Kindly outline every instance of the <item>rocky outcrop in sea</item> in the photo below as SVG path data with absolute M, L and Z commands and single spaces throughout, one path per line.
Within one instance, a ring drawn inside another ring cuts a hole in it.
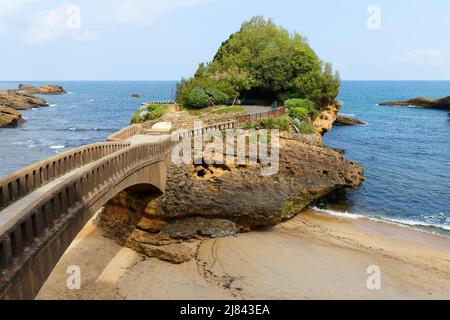
M 21 114 L 21 113 L 16 110 L 25 110 L 48 106 L 47 100 L 41 97 L 35 96 L 34 94 L 52 95 L 53 94 L 62 94 L 66 93 L 62 86 L 54 85 L 45 85 L 37 87 L 36 86 L 20 84 L 16 90 L 6 90 L 0 91 L 0 108 L 2 108 L 0 112 L 0 128 L 9 127 L 14 127 L 21 123 L 25 122 Z
M 27 84 L 19 84 L 17 92 L 20 93 L 30 95 L 38 94 L 51 95 L 65 94 L 66 92 L 63 87 L 64 86 L 54 85 L 49 85 L 35 86 Z
M 391 101 L 380 103 L 380 105 L 385 106 L 412 106 L 424 108 L 442 109 L 446 110 L 450 110 L 450 96 L 448 96 L 440 99 L 424 98 L 420 97 L 404 101 Z
M 0 128 L 10 128 L 15 127 L 20 124 L 25 122 L 25 121 L 22 117 L 21 113 L 11 108 L 7 107 L 0 106 Z
M 337 115 L 336 120 L 333 125 L 346 126 L 365 125 L 366 123 L 357 119 L 354 118 L 341 115 Z
M 48 106 L 48 104 L 46 100 L 42 98 L 27 94 L 20 93 L 14 90 L 9 90 L 5 91 L 0 91 L 0 106 L 5 106 L 17 110 L 27 110 L 33 108 Z

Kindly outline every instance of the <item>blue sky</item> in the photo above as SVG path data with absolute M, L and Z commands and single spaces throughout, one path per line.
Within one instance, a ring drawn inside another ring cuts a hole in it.
M 289 29 L 308 37 L 310 44 L 322 59 L 331 62 L 340 72 L 343 79 L 385 80 L 450 80 L 450 0 L 398 0 L 394 1 L 336 0 L 295 1 L 285 0 L 272 1 L 254 0 L 71 0 L 64 1 L 42 0 L 0 0 L 0 41 L 1 45 L 0 80 L 176 80 L 193 74 L 199 62 L 210 60 L 221 43 L 245 21 L 256 15 L 262 15 Z M 380 27 L 374 29 L 368 27 L 368 21 Z

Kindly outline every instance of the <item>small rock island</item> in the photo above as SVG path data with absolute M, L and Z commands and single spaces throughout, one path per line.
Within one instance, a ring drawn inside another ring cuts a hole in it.
M 423 108 L 435 109 L 450 110 L 450 96 L 439 99 L 427 98 L 420 97 L 404 101 L 391 101 L 380 103 L 381 106 L 411 106 Z

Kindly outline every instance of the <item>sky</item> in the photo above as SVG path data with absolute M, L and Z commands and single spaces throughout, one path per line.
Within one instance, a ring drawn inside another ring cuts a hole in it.
M 221 43 L 245 21 L 256 15 L 261 15 L 290 30 L 298 32 L 307 37 L 311 46 L 323 60 L 331 62 L 345 80 L 450 80 L 450 0 L 313 0 L 136 0 L 0 0 L 0 80 L 8 81 L 33 80 L 178 80 L 192 75 L 200 62 L 211 60 Z

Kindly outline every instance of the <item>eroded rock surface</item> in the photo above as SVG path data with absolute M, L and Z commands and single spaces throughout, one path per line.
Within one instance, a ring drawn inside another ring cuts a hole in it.
M 25 121 L 22 117 L 21 113 L 11 108 L 7 107 L 0 106 L 0 128 L 8 128 L 15 127 L 21 123 L 25 122 Z
M 339 110 L 339 106 L 333 104 L 328 106 L 319 114 L 319 116 L 314 120 L 313 124 L 315 129 L 318 134 L 323 135 L 327 132 L 331 130 L 333 125 L 337 118 L 337 114 Z
M 126 246 L 134 250 L 151 258 L 155 258 L 175 264 L 179 264 L 190 261 L 194 258 L 198 243 L 184 243 L 180 241 L 171 240 L 169 237 L 162 237 L 139 230 L 134 230 L 125 243 Z
M 161 235 L 166 235 L 171 238 L 180 239 L 191 239 L 200 236 L 205 236 L 215 238 L 230 236 L 233 236 L 237 234 L 237 228 L 234 222 L 224 219 L 220 219 L 196 217 L 188 217 L 182 219 L 176 220 L 172 223 L 169 224 L 161 230 Z
M 168 173 L 166 193 L 161 197 L 149 202 L 145 209 L 145 213 L 156 218 L 179 218 L 189 216 L 199 216 L 228 219 L 239 224 L 254 226 L 274 225 L 297 213 L 313 201 L 337 188 L 356 187 L 363 181 L 363 170 L 361 166 L 348 160 L 341 154 L 326 147 L 308 144 L 288 137 L 281 137 L 280 164 L 278 173 L 272 176 L 261 176 L 260 166 L 198 165 L 171 166 Z
M 48 106 L 48 104 L 46 100 L 42 98 L 26 94 L 19 93 L 13 90 L 9 90 L 5 91 L 0 91 L 0 106 L 8 107 L 17 110 L 25 110 L 30 109 L 35 107 L 39 107 Z

